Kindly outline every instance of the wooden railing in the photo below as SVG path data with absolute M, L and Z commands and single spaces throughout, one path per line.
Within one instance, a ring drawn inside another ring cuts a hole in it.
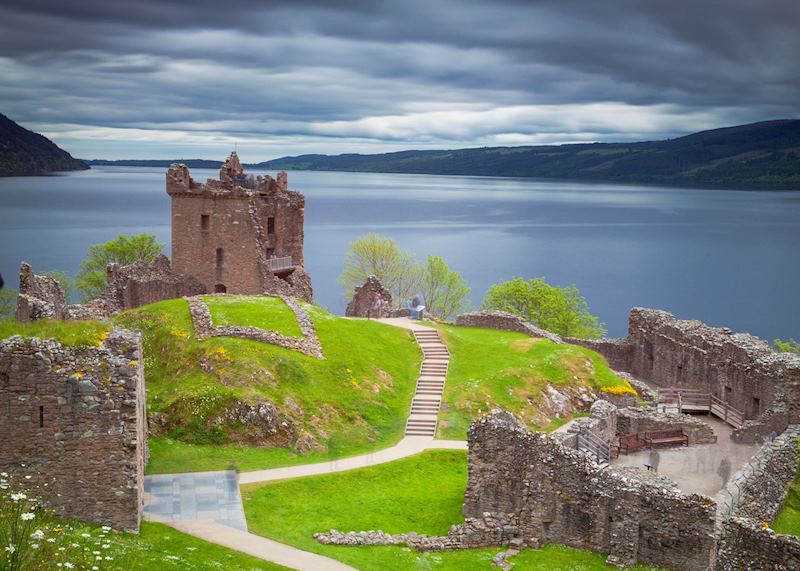
M 740 428 L 744 422 L 745 416 L 743 412 L 709 393 L 696 389 L 672 388 L 662 388 L 657 390 L 657 404 L 675 406 L 678 412 L 690 411 L 694 412 L 701 411 L 706 411 L 718 417 L 735 428 Z
M 743 413 L 729 404 L 712 395 L 710 397 L 710 412 L 735 428 L 739 428 L 743 425 L 745 418 Z

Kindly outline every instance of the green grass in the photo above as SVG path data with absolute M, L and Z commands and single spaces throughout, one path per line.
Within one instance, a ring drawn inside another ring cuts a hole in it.
M 463 521 L 461 510 L 466 482 L 466 451 L 432 451 L 394 462 L 342 473 L 243 486 L 242 490 L 249 531 L 299 548 L 336 559 L 362 570 L 398 570 L 433 569 L 437 570 L 492 569 L 491 559 L 501 549 L 487 549 L 421 554 L 403 547 L 366 547 L 322 546 L 313 539 L 313 533 L 337 529 L 341 531 L 382 530 L 389 533 L 416 532 L 444 536 L 452 525 Z M 516 570 L 575 570 L 588 571 L 606 569 L 604 555 L 557 546 L 547 546 L 540 550 L 527 550 L 512 560 Z
M 390 446 L 401 439 L 422 356 L 409 331 L 371 321 L 339 318 L 311 305 L 306 306 L 314 322 L 326 356 L 324 360 L 256 341 L 221 337 L 200 341 L 195 338 L 186 300 L 168 300 L 126 312 L 113 319 L 118 325 L 142 330 L 151 427 L 170 439 L 153 439 L 150 473 L 224 469 L 235 463 L 242 469 L 266 468 L 351 455 Z M 296 443 L 276 443 L 272 450 L 253 446 L 259 436 L 235 421 L 215 422 L 231 416 L 225 413 L 242 402 L 272 401 L 296 428 Z M 266 297 L 262 313 L 290 311 L 286 306 Z M 244 298 L 246 307 L 258 302 L 256 298 Z M 235 305 L 237 297 L 227 296 L 228 304 Z
M 122 571 L 133 570 L 149 571 L 155 569 L 163 570 L 172 569 L 177 571 L 190 569 L 205 570 L 248 571 L 252 570 L 277 571 L 287 569 L 282 566 L 190 536 L 160 523 L 142 522 L 139 536 L 131 534 L 114 534 L 116 542 L 125 546 L 124 555 L 118 558 L 115 568 Z
M 80 347 L 86 347 L 97 346 L 107 334 L 111 331 L 111 327 L 105 323 L 97 321 L 73 321 L 39 320 L 28 323 L 20 323 L 16 321 L 0 319 L 0 340 L 15 335 L 20 335 L 24 337 L 36 337 L 48 339 L 54 339 L 67 346 Z
M 549 425 L 554 420 L 541 412 L 539 397 L 548 384 L 557 387 L 566 385 L 583 386 L 598 390 L 633 391 L 629 384 L 612 373 L 603 357 L 589 349 L 569 344 L 556 344 L 546 339 L 532 338 L 521 333 L 479 328 L 438 325 L 440 332 L 451 353 L 438 434 L 439 438 L 464 439 L 469 425 L 473 420 L 494 407 L 501 407 L 518 415 L 532 428 Z
M 234 325 L 258 327 L 267 330 L 271 330 L 290 337 L 302 337 L 302 333 L 297 322 L 294 312 L 278 297 L 253 296 L 204 296 L 203 298 L 211 313 L 213 324 L 217 326 L 227 326 Z
M 783 534 L 790 534 L 800 537 L 800 472 L 799 470 L 796 479 L 789 489 L 787 497 L 783 507 L 779 513 L 772 527 L 775 532 Z M 798 451 L 800 454 L 800 439 L 798 439 Z

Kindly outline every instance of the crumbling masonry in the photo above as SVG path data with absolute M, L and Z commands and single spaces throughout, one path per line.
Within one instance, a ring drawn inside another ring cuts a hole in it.
M 194 276 L 209 292 L 256 295 L 261 294 L 284 295 L 312 301 L 311 279 L 304 270 L 304 212 L 305 200 L 302 194 L 288 189 L 288 178 L 285 172 L 278 173 L 277 178 L 246 175 L 236 153 L 232 153 L 221 167 L 219 180 L 209 179 L 205 184 L 194 182 L 186 165 L 173 164 L 166 173 L 167 192 L 172 200 L 172 262 L 175 272 Z
M 630 313 L 628 335 L 625 339 L 591 341 L 569 338 L 564 341 L 585 346 L 604 355 L 613 369 L 627 372 L 637 378 L 661 387 L 677 387 L 702 390 L 711 394 L 741 411 L 746 421 L 733 435 L 734 439 L 745 442 L 755 442 L 774 431 L 781 433 L 790 424 L 800 423 L 800 358 L 788 353 L 776 353 L 765 341 L 745 333 L 733 333 L 728 329 L 710 327 L 698 321 L 678 320 L 668 312 L 634 307 Z
M 0 340 L 0 470 L 11 473 L 16 481 L 25 482 L 61 516 L 107 525 L 123 530 L 138 531 L 142 509 L 144 468 L 147 460 L 145 395 L 140 334 L 120 329 L 112 333 L 96 347 L 86 348 L 67 347 L 53 340 L 27 339 L 17 336 Z

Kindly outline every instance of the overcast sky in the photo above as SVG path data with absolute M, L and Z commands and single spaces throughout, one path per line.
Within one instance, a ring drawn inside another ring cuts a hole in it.
M 382 152 L 402 149 L 661 139 L 705 129 L 767 119 L 800 118 L 800 0 L 531 0 L 478 2 L 442 0 L 344 1 L 285 0 L 167 1 L 141 0 L 3 0 L 0 22 L 0 111 L 26 127 L 43 133 L 80 158 L 223 158 L 236 142 L 244 161 L 257 161 L 298 153 Z

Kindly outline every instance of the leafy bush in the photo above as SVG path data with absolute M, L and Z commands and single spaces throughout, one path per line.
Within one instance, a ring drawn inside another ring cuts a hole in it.
M 115 263 L 121 266 L 129 265 L 137 261 L 151 262 L 162 252 L 164 245 L 158 242 L 155 235 L 144 233 L 137 235 L 129 235 L 121 234 L 115 239 L 105 243 L 91 245 L 88 253 L 81 265 L 76 282 L 77 287 L 83 294 L 84 301 L 98 297 L 102 292 L 106 284 L 106 271 L 108 264 Z
M 564 336 L 592 339 L 602 337 L 605 333 L 604 324 L 595 316 L 590 313 L 587 301 L 574 285 L 563 287 L 549 285 L 543 277 L 526 281 L 520 277 L 512 280 L 491 286 L 486 293 L 482 306 L 485 309 L 505 311 L 519 315 L 542 329 Z

